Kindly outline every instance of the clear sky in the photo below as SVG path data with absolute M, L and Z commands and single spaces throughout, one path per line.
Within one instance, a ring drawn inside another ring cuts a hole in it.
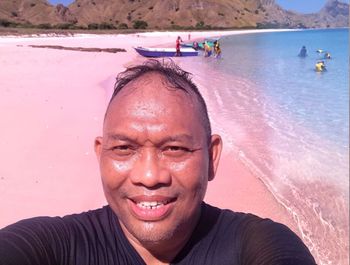
M 285 9 L 302 13 L 310 13 L 317 12 L 323 7 L 327 0 L 276 0 L 276 1 L 279 5 Z M 61 3 L 67 6 L 75 0 L 47 0 L 52 4 L 56 4 Z M 339 1 L 349 3 L 349 0 L 341 0 Z

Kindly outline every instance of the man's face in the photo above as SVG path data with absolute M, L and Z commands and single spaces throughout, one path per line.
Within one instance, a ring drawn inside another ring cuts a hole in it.
M 149 73 L 130 83 L 113 99 L 105 119 L 103 134 L 103 138 L 96 138 L 95 145 L 96 152 L 99 159 L 101 174 L 105 195 L 109 204 L 118 217 L 126 236 L 131 240 L 142 245 L 163 242 L 171 239 L 174 243 L 188 237 L 196 224 L 200 214 L 200 206 L 205 194 L 208 180 L 213 179 L 221 148 L 221 139 L 217 136 L 212 137 L 212 144 L 208 144 L 204 127 L 201 121 L 200 110 L 197 100 L 180 90 L 169 89 L 163 78 L 158 73 Z

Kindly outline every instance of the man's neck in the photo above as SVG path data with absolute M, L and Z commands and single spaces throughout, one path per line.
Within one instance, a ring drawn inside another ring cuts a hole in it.
M 151 265 L 163 265 L 171 263 L 186 244 L 192 235 L 193 230 L 194 230 L 196 225 L 195 225 L 189 234 L 187 230 L 187 236 L 180 239 L 175 239 L 168 240 L 172 242 L 165 242 L 149 243 L 139 242 L 132 240 L 128 236 L 130 244 L 134 247 L 138 254 L 139 254 L 146 264 Z M 124 233 L 128 233 L 125 230 Z M 197 225 L 198 219 L 196 223 Z
M 200 219 L 201 214 L 201 210 L 200 208 L 197 217 L 190 221 L 190 223 L 180 230 L 176 231 L 175 235 L 170 239 L 157 242 L 141 242 L 134 238 L 123 225 L 124 224 L 120 223 L 122 229 L 125 235 L 138 254 L 139 254 L 146 264 L 155 265 L 161 265 L 170 264 L 180 252 L 191 238 L 194 231 Z M 186 235 L 180 237 L 176 235 Z

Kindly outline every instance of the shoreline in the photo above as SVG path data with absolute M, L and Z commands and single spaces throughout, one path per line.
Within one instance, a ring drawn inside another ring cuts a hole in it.
M 113 88 L 114 78 L 126 66 L 146 60 L 134 51 L 132 47 L 138 45 L 150 46 L 175 44 L 175 39 L 178 35 L 187 41 L 190 32 L 192 41 L 206 37 L 219 37 L 230 35 L 290 31 L 286 30 L 237 30 L 235 31 L 217 31 L 217 35 L 211 31 L 149 32 L 112 35 L 79 34 L 74 36 L 4 37 L 0 35 L 0 48 L 4 55 L 0 60 L 0 66 L 5 70 L 0 73 L 1 83 L 1 118 L 4 122 L 3 149 L 0 154 L 3 164 L 0 174 L 0 212 L 4 213 L 0 221 L 0 228 L 24 218 L 46 215 L 61 216 L 100 207 L 106 204 L 100 182 L 97 162 L 93 153 L 93 138 L 101 133 L 104 112 Z M 287 211 L 277 201 L 260 180 L 239 161 L 224 154 L 216 178 L 210 183 L 206 199 L 211 204 L 237 211 L 246 211 L 291 225 Z M 114 54 L 45 49 L 33 49 L 28 45 L 50 45 L 108 48 L 114 47 L 127 50 L 126 52 Z M 233 178 L 230 174 L 233 162 L 236 172 L 235 174 L 244 178 Z
M 317 30 L 319 29 L 287 29 L 283 28 L 277 29 L 240 29 L 206 30 L 149 30 L 139 31 L 135 30 L 125 31 L 110 31 L 106 30 L 96 31 L 88 31 L 90 30 L 80 31 L 46 30 L 39 31 L 27 32 L 24 31 L 20 33 L 16 32 L 16 28 L 11 30 L 0 30 L 0 37 L 63 37 L 70 37 L 86 35 L 105 36 L 125 35 L 140 34 L 155 34 L 174 33 L 176 34 L 181 33 L 185 35 L 189 33 L 198 33 L 202 32 L 209 36 L 214 36 L 211 33 L 219 32 L 221 34 L 229 35 L 225 33 L 229 31 L 229 34 L 239 34 L 242 32 L 252 32 L 256 31 L 263 32 L 294 31 L 303 30 Z M 336 28 L 326 28 L 329 29 L 338 29 Z

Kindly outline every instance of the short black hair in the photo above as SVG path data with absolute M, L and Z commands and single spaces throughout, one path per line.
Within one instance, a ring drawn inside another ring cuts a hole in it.
M 134 66 L 129 67 L 124 71 L 117 75 L 114 91 L 109 102 L 106 113 L 107 114 L 110 105 L 113 100 L 116 96 L 126 85 L 132 81 L 137 79 L 147 73 L 154 72 L 158 73 L 165 77 L 167 82 L 172 88 L 181 90 L 188 94 L 194 95 L 198 102 L 200 106 L 201 111 L 200 112 L 202 116 L 201 119 L 203 123 L 205 130 L 208 143 L 210 143 L 211 133 L 211 127 L 206 104 L 204 99 L 200 93 L 197 87 L 192 80 L 192 74 L 182 69 L 170 59 L 161 61 L 154 59 L 149 59 L 141 64 Z

